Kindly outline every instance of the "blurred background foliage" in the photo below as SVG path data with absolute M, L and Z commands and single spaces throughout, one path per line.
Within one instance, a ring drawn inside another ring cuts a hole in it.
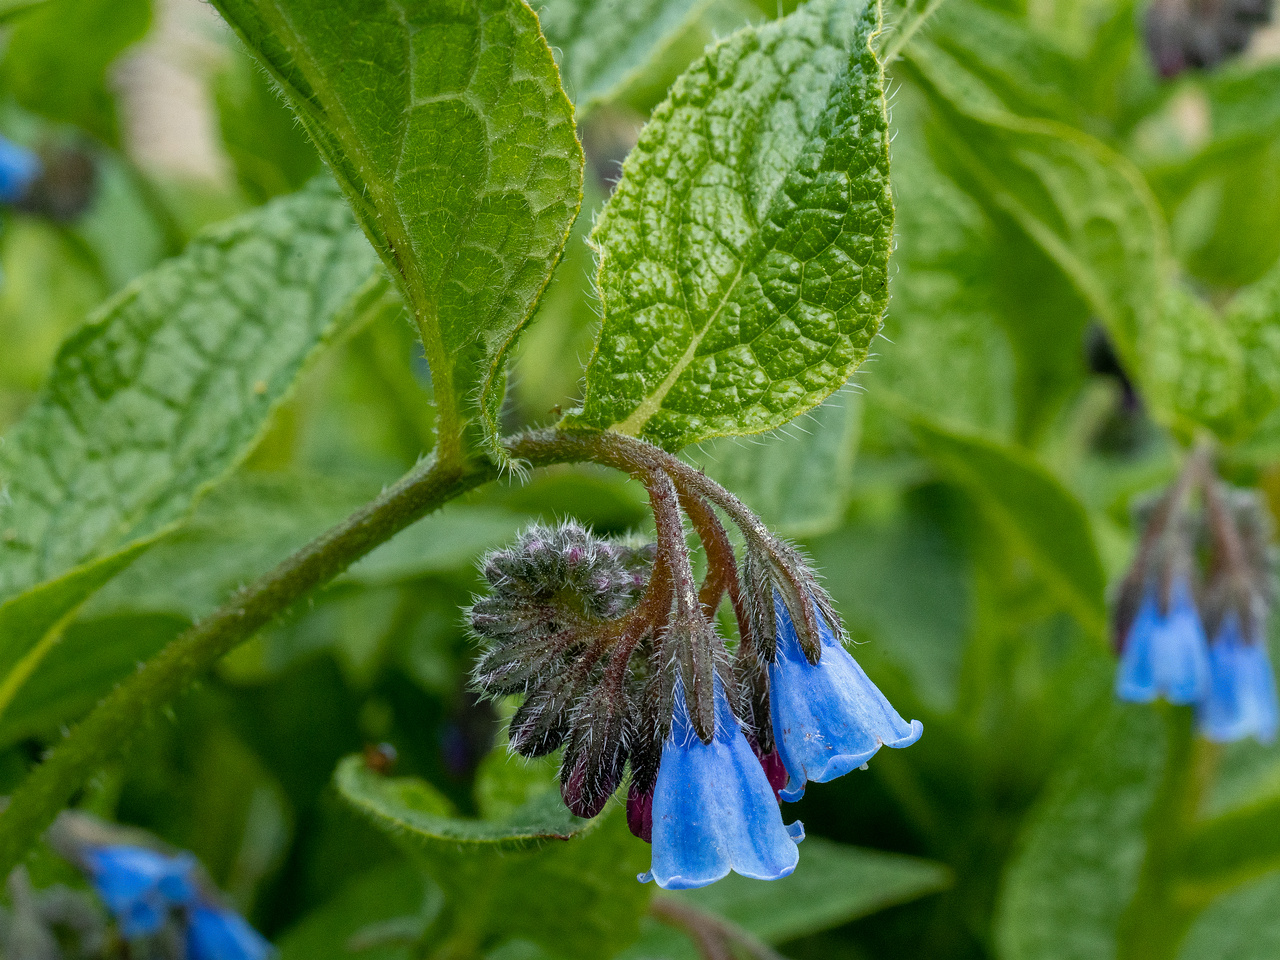
M 889 65 L 897 235 L 886 337 L 850 388 L 776 436 L 712 442 L 685 454 L 813 554 L 856 640 L 858 658 L 898 709 L 927 728 L 916 748 L 878 757 L 869 771 L 809 791 L 797 810 L 810 835 L 796 876 L 767 886 L 735 877 L 679 901 L 722 917 L 792 958 L 1094 958 L 1146 955 L 1124 939 L 1169 775 L 1202 785 L 1195 818 L 1218 818 L 1280 802 L 1280 748 L 1247 743 L 1187 760 L 1176 715 L 1112 705 L 1105 598 L 1131 554 L 1130 499 L 1174 476 L 1179 442 L 1205 424 L 1227 439 L 1224 472 L 1280 504 L 1280 414 L 1219 396 L 1246 369 L 1219 366 L 1212 338 L 1248 307 L 1274 339 L 1280 252 L 1280 33 L 1266 29 L 1223 40 L 1233 3 L 1143 5 L 1132 0 L 947 0 Z M 104 771 L 79 803 L 192 850 L 288 960 L 335 956 L 408 959 L 444 902 L 414 864 L 439 852 L 405 852 L 342 800 L 332 778 L 341 758 L 387 742 L 431 815 L 499 816 L 552 782 L 548 769 L 504 761 L 501 717 L 466 691 L 471 648 L 461 613 L 476 586 L 475 559 L 534 520 L 574 516 L 611 535 L 645 526 L 643 489 L 606 470 L 556 468 L 469 495 L 399 536 L 230 657 L 200 689 L 150 726 L 126 766 Z M 6 213 L 0 239 L 0 429 L 30 404 L 60 345 L 93 307 L 184 246 L 203 227 L 300 188 L 322 169 L 317 155 L 261 70 L 207 6 L 191 0 L 5 0 L 0 132 L 35 148 L 77 143 L 95 159 L 95 201 L 74 223 Z M 94 596 L 0 717 L 0 791 L 7 790 L 106 689 L 234 591 L 403 474 L 434 442 L 428 373 L 409 323 L 393 307 L 352 328 L 311 368 L 241 469 L 200 501 L 192 519 Z M 516 358 L 504 419 L 509 429 L 550 422 L 575 403 L 597 322 L 586 233 L 645 117 L 704 44 L 746 22 L 780 15 L 795 4 L 722 0 L 635 4 L 615 32 L 574 31 L 573 2 L 552 0 L 540 12 L 578 110 L 589 175 L 580 222 Z M 492 957 L 693 957 L 690 944 L 643 913 L 650 891 L 629 883 L 595 890 L 594 933 L 495 919 Z M 1260 857 L 1235 878 L 1191 888 L 1194 922 L 1181 957 L 1271 958 L 1280 942 L 1280 862 Z M 525 892 L 544 913 L 579 910 L 592 858 L 636 872 L 647 859 L 613 809 L 566 863 L 539 860 L 465 881 L 477 904 Z M 349 799 L 376 808 L 379 784 L 353 766 L 339 782 Z M 1200 336 L 1203 356 L 1149 367 L 1142 342 L 1192 349 Z M 917 0 L 887 9 L 890 26 L 909 24 L 925 5 Z

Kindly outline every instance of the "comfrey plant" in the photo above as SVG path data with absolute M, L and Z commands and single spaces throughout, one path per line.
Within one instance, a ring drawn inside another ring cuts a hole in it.
M 1273 569 L 1269 548 L 1271 526 L 1264 505 L 1256 492 L 1228 488 L 1212 473 L 1205 450 L 1196 451 L 1168 491 L 1139 510 L 1143 533 L 1135 560 L 1118 594 L 1113 623 L 1113 637 L 1120 655 L 1115 694 L 1122 700 L 1147 703 L 1160 697 L 1176 705 L 1195 705 L 1199 729 L 1210 741 L 1231 742 L 1251 736 L 1267 744 L 1275 739 L 1280 722 L 1280 708 L 1268 646 L 1268 628 Z M 1201 574 L 1198 547 L 1206 539 L 1207 573 Z
M 628 763 L 627 816 L 632 833 L 653 844 L 652 869 L 640 878 L 670 889 L 704 886 L 731 872 L 759 879 L 778 879 L 794 871 L 802 824 L 784 825 L 777 800 L 798 801 L 808 781 L 826 782 L 864 765 L 882 746 L 906 747 L 920 738 L 922 725 L 904 722 L 845 649 L 842 625 L 813 570 L 794 547 L 773 535 L 733 495 L 683 463 L 637 444 L 618 445 L 642 463 L 658 530 L 655 544 L 638 544 L 598 539 L 576 523 L 531 528 L 511 547 L 490 554 L 481 566 L 492 592 L 475 603 L 469 620 L 487 647 L 475 670 L 476 686 L 489 696 L 524 695 L 509 725 L 509 744 L 515 753 L 536 758 L 564 746 L 560 778 L 563 801 L 577 816 L 595 817 L 622 782 Z M 689 518 L 704 548 L 708 572 L 696 588 L 681 513 Z M 716 611 L 727 595 L 739 631 L 733 655 L 716 628 Z M 742 565 L 714 507 L 722 508 L 744 537 Z

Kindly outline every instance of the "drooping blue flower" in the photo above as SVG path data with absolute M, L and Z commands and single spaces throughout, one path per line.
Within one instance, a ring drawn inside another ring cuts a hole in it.
M 20 199 L 41 172 L 41 161 L 33 151 L 0 137 L 0 202 L 12 203 Z
M 693 729 L 682 685 L 677 684 L 672 730 L 664 744 L 653 795 L 651 872 L 640 876 L 642 883 L 653 879 L 662 889 L 684 889 L 705 886 L 733 872 L 755 879 L 779 879 L 792 873 L 798 861 L 797 843 L 804 838 L 800 822 L 784 826 L 776 797 L 766 774 L 731 709 L 721 681 L 714 678 L 715 734 L 711 744 L 704 744 Z
M 125 845 L 110 845 L 90 848 L 84 854 L 84 861 L 95 888 L 108 910 L 117 921 L 125 939 L 134 939 L 156 933 L 167 919 L 171 911 L 190 904 L 197 894 L 193 873 L 196 861 L 188 854 L 169 856 L 147 848 Z
M 1245 639 L 1237 614 L 1232 610 L 1224 618 L 1209 649 L 1210 681 L 1207 694 L 1197 710 L 1199 726 L 1205 737 L 1215 742 L 1233 742 L 1251 736 L 1263 743 L 1273 742 L 1280 727 L 1280 707 L 1273 668 L 1264 638 Z
M 770 697 L 774 738 L 790 779 L 779 795 L 787 802 L 801 799 L 807 781 L 827 782 L 863 765 L 883 746 L 902 748 L 917 742 L 923 731 L 920 721 L 905 722 L 836 637 L 823 615 L 818 611 L 822 655 L 817 665 L 810 664 L 802 649 L 790 614 L 776 592 L 774 599 L 777 628 L 777 649 L 775 661 L 769 665 Z
M 1184 578 L 1174 582 L 1168 612 L 1161 615 L 1156 587 L 1149 588 L 1125 637 L 1115 688 L 1117 697 L 1125 701 L 1145 703 L 1162 696 L 1171 703 L 1183 705 L 1197 702 L 1208 693 L 1210 682 L 1209 650 L 1206 635 L 1188 583 Z
M 264 960 L 273 953 L 269 943 L 238 914 L 228 909 L 201 903 L 191 909 L 187 929 L 187 960 Z

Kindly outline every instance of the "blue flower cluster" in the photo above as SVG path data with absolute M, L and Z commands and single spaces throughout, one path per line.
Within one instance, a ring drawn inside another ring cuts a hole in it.
M 1200 603 L 1190 578 L 1196 559 L 1186 530 L 1190 516 L 1179 501 L 1177 486 L 1167 494 L 1149 522 L 1134 568 L 1121 591 L 1117 621 L 1120 660 L 1115 687 L 1118 699 L 1146 704 L 1160 697 L 1173 704 L 1195 706 L 1199 730 L 1209 741 L 1232 742 L 1250 737 L 1269 744 L 1280 730 L 1280 703 L 1266 636 L 1270 590 L 1269 525 L 1257 496 L 1245 491 L 1233 491 L 1211 478 L 1204 481 L 1210 572 Z M 1137 606 L 1127 623 L 1124 610 Z
M 787 777 L 784 789 L 773 777 L 773 755 L 761 756 L 733 713 L 720 678 L 715 678 L 715 736 L 706 744 L 694 732 L 683 687 L 678 681 L 671 733 L 664 742 L 650 809 L 638 819 L 651 820 L 652 866 L 640 879 L 669 890 L 705 886 L 733 872 L 756 879 L 778 879 L 789 875 L 799 862 L 796 846 L 804 837 L 800 821 L 784 826 L 777 800 L 799 800 L 807 781 L 827 782 L 863 765 L 883 746 L 902 748 L 914 743 L 923 732 L 920 721 L 905 722 L 839 641 L 831 626 L 817 609 L 822 645 L 820 661 L 811 664 L 803 651 L 789 612 L 775 593 L 776 657 L 768 666 L 772 722 L 778 758 Z
M 183 925 L 187 960 L 265 960 L 273 953 L 269 944 L 237 913 L 213 902 L 198 883 L 196 860 L 187 853 L 170 856 L 145 847 L 117 844 L 90 847 L 81 852 L 81 863 L 124 938 L 131 941 L 155 936 L 174 918 Z
M 1183 579 L 1174 584 L 1168 609 L 1162 612 L 1157 589 L 1149 589 L 1124 641 L 1116 684 L 1116 695 L 1124 701 L 1146 703 L 1161 697 L 1171 703 L 1196 705 L 1198 726 L 1205 737 L 1216 742 L 1234 742 L 1251 736 L 1263 743 L 1273 742 L 1280 727 L 1280 709 L 1274 672 L 1261 622 L 1246 636 L 1237 611 L 1227 611 L 1209 642 L 1189 584 Z

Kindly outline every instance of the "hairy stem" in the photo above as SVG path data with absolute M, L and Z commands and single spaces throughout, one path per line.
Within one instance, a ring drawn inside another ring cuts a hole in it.
M 312 590 L 329 581 L 356 560 L 432 510 L 495 476 L 496 469 L 484 460 L 459 467 L 427 460 L 364 508 L 307 545 L 232 598 L 230 602 L 174 640 L 162 652 L 108 695 L 18 788 L 0 819 L 0 876 L 7 874 L 77 790 L 105 762 L 121 753 L 141 725 L 177 697 L 227 653 Z
M 430 459 L 423 462 L 379 497 L 308 544 L 234 596 L 226 605 L 176 638 L 164 650 L 107 696 L 16 790 L 0 818 L 0 876 L 7 875 L 78 789 L 105 763 L 122 754 L 138 729 L 203 676 L 218 660 L 317 587 L 322 586 L 381 543 L 459 495 L 499 476 L 499 467 L 488 459 Z M 676 493 L 668 477 L 678 473 L 682 482 L 700 489 L 706 484 L 733 500 L 746 516 L 752 516 L 731 495 L 673 456 L 643 442 L 616 434 L 551 429 L 508 437 L 503 443 L 509 456 L 535 466 L 591 461 L 625 471 L 664 488 L 655 502 L 655 512 L 678 511 Z M 670 558 L 676 596 L 686 590 L 685 604 L 698 609 L 691 573 L 681 569 L 679 555 Z M 688 566 L 687 548 L 680 544 L 684 566 Z

